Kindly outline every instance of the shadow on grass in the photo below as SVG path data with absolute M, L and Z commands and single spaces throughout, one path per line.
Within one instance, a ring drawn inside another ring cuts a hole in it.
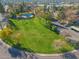
M 64 59 L 78 59 L 76 55 L 72 53 L 65 53 L 63 56 Z
M 43 26 L 51 31 L 53 31 L 55 33 L 59 35 L 59 32 L 55 29 L 58 28 L 54 26 L 54 29 L 53 26 L 43 25 Z
M 25 48 L 21 46 L 22 45 L 18 43 L 18 44 L 12 46 L 12 47 L 22 50 L 29 52 L 35 53 L 34 52 L 33 50 L 29 48 Z
M 9 19 L 9 23 L 11 27 L 11 28 L 15 28 L 16 30 L 20 29 L 10 20 Z

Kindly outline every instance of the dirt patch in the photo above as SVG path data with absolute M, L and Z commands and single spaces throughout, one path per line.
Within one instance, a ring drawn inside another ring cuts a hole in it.
M 58 39 L 60 40 L 55 40 L 52 45 L 54 46 L 54 48 L 58 49 L 64 46 L 66 43 L 64 40 Z

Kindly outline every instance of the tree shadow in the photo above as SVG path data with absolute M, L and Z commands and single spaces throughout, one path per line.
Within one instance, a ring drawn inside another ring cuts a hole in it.
M 16 43 L 18 44 L 11 46 L 20 50 L 21 50 L 33 53 L 35 52 L 30 48 L 26 48 L 22 47 L 20 43 Z
M 13 47 L 9 48 L 8 49 L 9 54 L 10 52 L 11 57 L 16 58 L 18 58 L 23 59 L 21 58 L 26 59 L 38 59 L 36 55 L 33 53 L 32 54 L 33 51 L 29 48 L 25 49 L 27 48 L 22 48 L 20 44 L 15 45 Z M 24 49 L 26 50 L 26 52 L 21 50 Z
M 11 27 L 11 28 L 20 29 L 10 20 L 8 21 Z
M 63 56 L 64 59 L 78 59 L 76 55 L 72 53 L 65 53 Z
M 11 56 L 11 57 L 15 58 L 19 57 L 22 58 L 22 53 L 18 50 L 17 50 L 14 48 L 9 48 L 8 50 Z

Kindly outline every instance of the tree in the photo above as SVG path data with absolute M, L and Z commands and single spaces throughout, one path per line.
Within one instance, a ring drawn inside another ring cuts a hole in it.
M 4 30 L 3 29 L 3 25 L 2 27 L 3 22 L 2 21 L 3 17 L 1 13 L 0 15 L 0 29 Z
M 45 26 L 51 30 L 52 30 L 52 17 L 50 13 L 48 12 L 49 13 L 45 13 L 43 17 L 44 18 L 46 23 L 45 22 Z
M 24 12 L 24 9 L 26 6 L 24 2 L 23 2 L 19 5 L 20 7 L 19 6 L 20 12 Z
M 4 8 L 2 4 L 1 5 L 1 0 L 0 2 L 0 13 L 3 13 L 4 12 Z
M 79 4 L 77 7 L 77 14 L 79 14 Z
M 0 29 L 3 30 L 2 23 L 0 20 Z
M 57 19 L 61 21 L 59 22 L 61 22 L 66 18 L 65 11 L 64 7 L 60 7 L 59 9 L 58 7 L 58 14 Z
M 44 6 L 44 10 L 45 14 L 47 12 L 49 12 L 49 7 L 46 3 Z

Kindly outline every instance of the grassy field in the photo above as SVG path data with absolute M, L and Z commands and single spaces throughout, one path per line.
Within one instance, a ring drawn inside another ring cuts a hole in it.
M 10 38 L 5 40 L 7 42 L 12 45 L 13 45 L 13 43 L 19 42 L 22 48 L 24 48 L 24 50 L 35 52 L 40 53 L 56 53 L 65 52 L 75 49 L 73 47 L 68 44 L 68 43 L 64 41 L 64 37 L 61 36 L 57 34 L 53 31 L 50 30 L 44 26 L 44 19 L 40 18 L 32 18 L 34 19 L 29 19 L 23 20 L 23 19 L 21 20 L 17 20 L 11 19 L 11 21 L 17 29 L 15 30 L 13 30 L 13 34 L 9 36 L 11 37 Z M 57 48 L 57 45 L 59 45 L 61 46 L 61 48 L 58 46 L 60 48 Z

